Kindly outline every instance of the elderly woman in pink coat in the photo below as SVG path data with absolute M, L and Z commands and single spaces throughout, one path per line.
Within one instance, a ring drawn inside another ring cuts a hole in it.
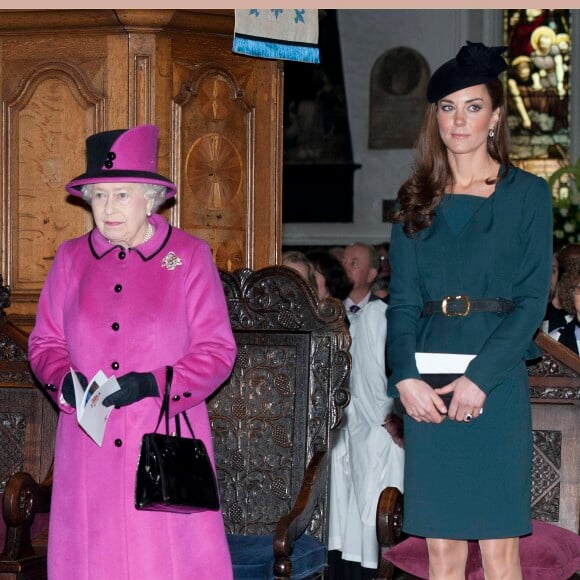
M 86 235 L 64 242 L 57 252 L 40 297 L 36 322 L 28 343 L 31 368 L 61 412 L 56 435 L 53 488 L 48 547 L 48 571 L 50 580 L 227 580 L 233 575 L 221 511 L 210 511 L 191 514 L 139 511 L 134 507 L 136 469 L 142 435 L 155 429 L 165 386 L 165 365 L 173 366 L 170 415 L 187 410 L 197 438 L 204 440 L 213 462 L 210 428 L 205 400 L 230 375 L 236 352 L 220 278 L 206 243 L 171 225 L 155 211 L 166 199 L 175 195 L 175 184 L 157 173 L 158 128 L 147 125 L 95 134 L 87 139 L 87 171 L 66 185 L 67 192 L 83 198 L 91 207 L 96 227 Z M 116 377 L 121 388 L 103 401 L 105 405 L 113 406 L 100 447 L 78 426 L 71 367 L 84 387 L 99 370 Z

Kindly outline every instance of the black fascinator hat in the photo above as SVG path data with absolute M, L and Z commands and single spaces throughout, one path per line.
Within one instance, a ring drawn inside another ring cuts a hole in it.
M 464 88 L 485 83 L 495 79 L 508 67 L 501 54 L 508 48 L 504 46 L 489 47 L 481 43 L 468 42 L 460 49 L 455 58 L 448 61 L 438 68 L 430 78 L 427 90 L 427 98 L 430 103 L 435 103 L 445 96 Z

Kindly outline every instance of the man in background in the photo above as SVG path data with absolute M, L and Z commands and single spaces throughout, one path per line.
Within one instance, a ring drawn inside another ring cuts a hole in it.
M 372 245 L 361 242 L 356 242 L 346 247 L 343 254 L 342 263 L 348 277 L 353 284 L 353 287 L 349 295 L 344 301 L 345 310 L 350 323 L 357 319 L 363 309 L 369 301 L 379 299 L 371 293 L 372 286 L 379 273 L 380 265 L 379 255 L 376 249 Z

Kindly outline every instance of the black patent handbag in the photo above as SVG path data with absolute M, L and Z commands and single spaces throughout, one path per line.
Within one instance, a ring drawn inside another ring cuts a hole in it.
M 135 492 L 135 509 L 183 513 L 191 513 L 209 510 L 215 511 L 219 509 L 219 498 L 216 478 L 204 442 L 196 438 L 185 411 L 175 416 L 175 434 L 169 434 L 169 401 L 173 371 L 172 366 L 166 366 L 166 388 L 155 432 L 143 434 L 137 469 Z M 191 438 L 181 436 L 180 414 L 191 432 Z M 165 434 L 156 433 L 163 419 L 165 423 Z

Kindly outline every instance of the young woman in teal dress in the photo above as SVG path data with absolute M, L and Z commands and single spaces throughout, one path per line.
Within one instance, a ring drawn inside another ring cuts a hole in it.
M 407 533 L 427 538 L 431 580 L 464 580 L 468 540 L 479 540 L 486 579 L 521 579 L 518 537 L 531 532 L 530 498 L 532 439 L 526 360 L 538 356 L 532 338 L 542 319 L 548 296 L 552 253 L 551 194 L 544 180 L 513 167 L 508 156 L 508 132 L 502 82 L 497 78 L 506 66 L 501 54 L 505 48 L 469 43 L 433 74 L 429 82 L 427 111 L 417 144 L 414 172 L 399 191 L 389 256 L 392 269 L 388 315 L 389 392 L 399 397 L 405 410 L 405 489 L 403 528 Z M 415 352 L 471 354 L 475 356 L 462 372 L 436 389 L 422 379 L 415 360 Z

